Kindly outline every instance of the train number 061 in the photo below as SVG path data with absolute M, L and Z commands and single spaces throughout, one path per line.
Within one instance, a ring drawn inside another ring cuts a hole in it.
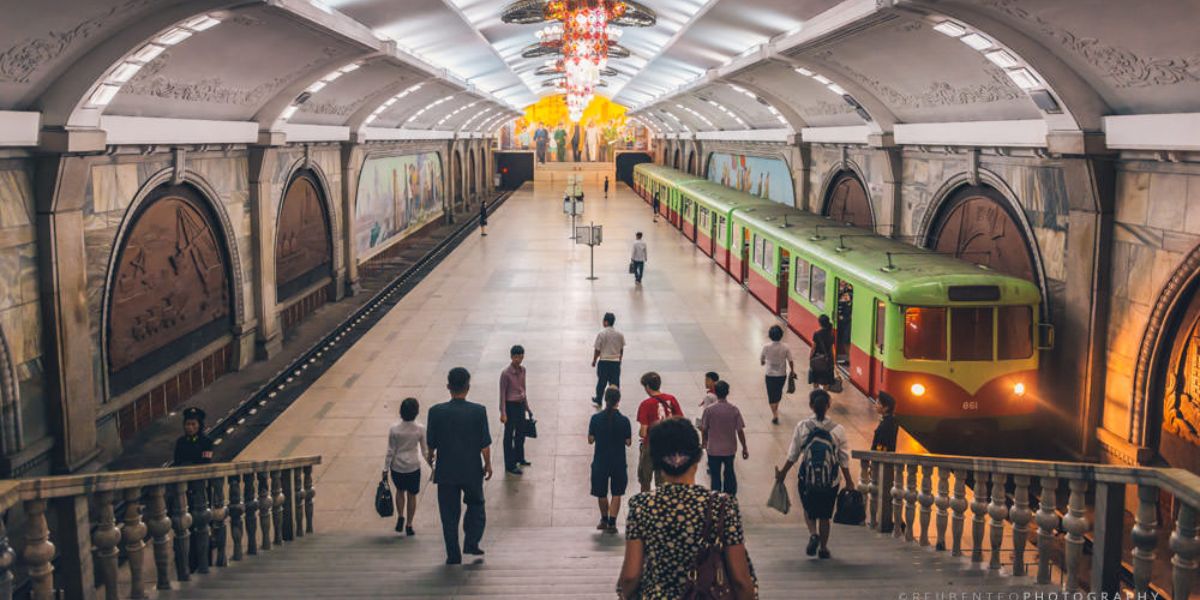
M 962 410 L 978 410 L 979 406 L 978 405 L 978 401 L 964 401 L 962 404 Z

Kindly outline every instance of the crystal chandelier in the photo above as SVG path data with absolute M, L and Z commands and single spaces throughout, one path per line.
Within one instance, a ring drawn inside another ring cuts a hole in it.
M 629 57 L 629 51 L 617 44 L 622 32 L 613 25 L 632 26 L 651 26 L 656 22 L 656 16 L 650 9 L 629 0 L 520 0 L 506 7 L 502 14 L 503 22 L 516 24 L 551 23 L 535 33 L 537 41 L 521 54 L 528 59 L 553 54 L 561 54 L 561 60 L 544 66 L 537 71 L 539 75 L 561 75 L 563 81 L 559 87 L 565 95 L 570 119 L 577 122 L 594 96 L 594 90 L 601 83 L 600 76 L 617 74 L 608 65 L 609 59 Z

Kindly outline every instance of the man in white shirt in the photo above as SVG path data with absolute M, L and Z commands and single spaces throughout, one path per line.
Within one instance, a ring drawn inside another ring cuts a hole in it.
M 592 366 L 597 368 L 598 381 L 596 387 L 596 393 L 593 399 L 593 405 L 600 408 L 604 392 L 609 384 L 619 388 L 620 382 L 620 368 L 625 342 L 623 335 L 614 329 L 615 315 L 611 312 L 605 314 L 603 318 L 603 329 L 598 334 L 595 341 Z
M 647 247 L 644 241 L 642 232 L 637 232 L 635 241 L 632 246 L 631 261 L 636 284 L 640 284 L 644 273 L 644 266 L 647 259 Z

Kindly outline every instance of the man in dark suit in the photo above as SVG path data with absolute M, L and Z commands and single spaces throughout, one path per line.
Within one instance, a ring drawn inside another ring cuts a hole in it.
M 466 397 L 470 387 L 470 374 L 465 368 L 457 367 L 448 372 L 448 389 L 451 395 L 451 400 L 431 407 L 428 414 L 427 444 L 436 461 L 434 471 L 434 481 L 438 488 L 438 503 L 447 555 L 446 564 L 461 564 L 463 552 L 473 555 L 483 555 L 484 551 L 479 546 L 486 523 L 483 490 L 483 482 L 492 476 L 490 453 L 491 440 L 485 406 L 467 401 Z M 467 507 L 462 523 L 464 534 L 463 546 L 460 552 L 458 530 L 463 503 Z

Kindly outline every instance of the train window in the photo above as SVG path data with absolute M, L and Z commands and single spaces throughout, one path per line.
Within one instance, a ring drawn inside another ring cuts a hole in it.
M 904 354 L 906 358 L 921 360 L 946 360 L 946 308 L 910 307 L 905 310 L 904 345 Z
M 998 308 L 998 331 L 1004 332 L 998 339 L 997 360 L 1025 359 L 1033 355 L 1034 343 L 1032 335 L 1033 325 L 1032 308 L 1028 306 L 1003 306 Z
M 761 266 L 762 262 L 763 246 L 763 239 L 755 234 L 752 236 L 754 243 L 754 252 L 753 259 L 754 263 Z
M 874 332 L 875 344 L 877 348 L 882 349 L 884 345 L 885 331 L 886 308 L 886 304 L 880 300 L 876 300 L 875 305 L 876 311 L 874 327 Z
M 958 361 L 993 361 L 993 308 L 989 307 L 979 308 L 951 308 L 951 359 Z
M 809 293 L 809 300 L 818 309 L 823 310 L 826 305 L 826 273 L 822 268 L 812 265 L 811 268 L 811 283 Z
M 719 239 L 723 242 L 726 240 L 727 230 L 727 222 L 725 217 L 721 216 L 718 220 L 718 235 Z
M 799 297 L 808 298 L 810 282 L 810 264 L 802 258 L 797 258 L 795 270 L 793 274 L 794 282 L 794 290 Z
M 773 273 L 774 251 L 774 244 L 769 240 L 764 240 L 763 246 L 762 268 L 768 273 Z

